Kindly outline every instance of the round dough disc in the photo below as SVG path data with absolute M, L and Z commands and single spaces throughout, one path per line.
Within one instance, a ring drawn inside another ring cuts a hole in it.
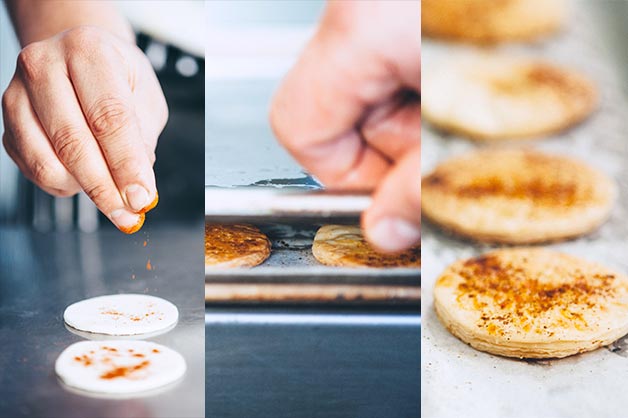
M 144 392 L 156 389 L 178 381 L 185 374 L 186 366 L 184 358 L 176 351 L 155 343 L 137 340 L 113 340 L 109 341 L 84 341 L 73 344 L 62 352 L 55 363 L 55 371 L 58 377 L 69 387 L 84 391 L 104 394 L 123 395 Z
M 528 150 L 494 149 L 474 152 L 453 158 L 438 165 L 434 171 L 422 180 L 422 214 L 434 222 L 456 233 L 481 241 L 521 244 L 565 239 L 590 232 L 603 223 L 610 214 L 616 194 L 616 185 L 609 177 L 578 160 Z
M 494 251 L 478 257 L 459 261 L 448 267 L 437 280 L 434 291 L 434 307 L 441 321 L 452 334 L 479 350 L 503 356 L 525 358 L 559 358 L 592 350 L 610 344 L 628 333 L 628 278 L 599 265 L 571 256 L 539 248 L 517 248 Z
M 360 227 L 347 225 L 325 225 L 318 230 L 314 239 L 312 250 L 316 259 L 323 264 L 333 266 L 366 267 L 421 267 L 421 257 L 420 244 L 397 254 L 385 254 L 377 252 L 370 246 L 363 236 Z
M 120 336 L 125 336 L 149 334 L 153 334 L 170 329 L 175 326 L 178 320 L 178 311 L 175 305 L 161 298 L 140 294 L 118 294 L 91 298 L 73 304 L 67 307 L 64 313 L 64 322 L 72 328 L 89 333 Z
M 564 130 L 575 125 L 591 114 L 597 105 L 597 89 L 587 78 L 570 69 L 564 68 L 542 61 L 499 54 L 462 54 L 434 65 L 423 74 L 422 105 L 422 115 L 435 127 L 476 140 L 484 141 L 540 137 Z
M 515 40 L 523 41 L 532 40 L 555 31 L 561 27 L 566 17 L 565 0 L 509 0 L 505 1 L 485 0 L 423 0 L 421 5 L 422 15 L 421 29 L 424 36 L 439 37 L 481 43 L 492 43 Z
M 227 224 L 223 225 L 213 224 L 205 224 L 205 265 L 209 267 L 220 268 L 247 267 L 253 267 L 262 263 L 269 257 L 271 250 L 271 244 L 268 238 L 257 228 L 251 225 L 239 224 Z

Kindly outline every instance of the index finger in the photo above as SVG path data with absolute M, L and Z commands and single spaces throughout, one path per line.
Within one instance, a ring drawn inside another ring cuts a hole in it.
M 129 63 L 124 62 L 113 46 L 104 44 L 92 53 L 71 55 L 71 61 L 68 65 L 68 71 L 87 122 L 103 153 L 114 181 L 128 207 L 137 212 L 144 212 L 152 208 L 157 199 L 155 179 L 150 158 L 146 151 L 134 105 L 132 93 L 133 74 L 129 74 Z

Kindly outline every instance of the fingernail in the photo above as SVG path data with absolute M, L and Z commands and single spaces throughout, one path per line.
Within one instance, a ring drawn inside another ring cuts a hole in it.
M 129 234 L 136 232 L 140 229 L 143 224 L 144 218 L 144 214 L 138 214 L 130 212 L 125 209 L 118 209 L 111 213 L 111 218 L 114 224 L 123 232 Z
M 126 190 L 126 198 L 129 205 L 133 210 L 138 211 L 150 204 L 150 200 L 148 192 L 144 187 L 135 184 L 127 187 Z
M 151 203 L 147 206 L 143 207 L 139 212 L 140 213 L 145 213 L 153 209 L 157 206 L 159 199 L 158 193 L 156 191 L 155 197 Z
M 374 245 L 385 251 L 392 252 L 397 252 L 415 245 L 420 240 L 421 234 L 420 226 L 419 226 L 400 218 L 383 218 L 376 222 L 374 226 L 367 231 L 368 238 L 372 241 Z

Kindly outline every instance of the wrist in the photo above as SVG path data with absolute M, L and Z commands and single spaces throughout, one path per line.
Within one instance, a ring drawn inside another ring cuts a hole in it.
M 129 24 L 116 8 L 114 3 L 106 2 L 84 1 L 79 2 L 60 0 L 41 1 L 37 0 L 7 0 L 6 4 L 17 35 L 22 47 L 34 42 L 45 40 L 65 31 L 82 26 L 91 26 L 103 29 L 130 43 L 135 44 L 135 36 Z

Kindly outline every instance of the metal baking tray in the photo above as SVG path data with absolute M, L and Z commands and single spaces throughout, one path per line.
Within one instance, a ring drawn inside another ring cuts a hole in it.
M 221 203 L 206 205 L 206 222 L 219 223 L 244 222 L 256 225 L 268 236 L 272 244 L 271 256 L 262 264 L 253 268 L 217 269 L 205 267 L 206 302 L 218 303 L 225 302 L 257 303 L 277 302 L 284 303 L 301 302 L 346 304 L 365 303 L 376 304 L 380 303 L 415 304 L 420 301 L 420 268 L 352 268 L 324 266 L 313 257 L 311 249 L 314 236 L 319 227 L 328 223 L 357 224 L 362 210 L 371 202 L 368 196 L 357 194 L 343 194 L 315 191 L 291 190 L 260 187 L 246 187 L 230 189 L 209 188 L 205 197 Z

